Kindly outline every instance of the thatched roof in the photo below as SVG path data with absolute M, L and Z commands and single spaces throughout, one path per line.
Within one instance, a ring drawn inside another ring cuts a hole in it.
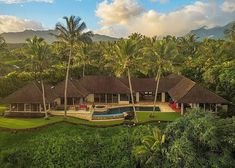
M 178 100 L 187 94 L 190 90 L 196 83 L 191 80 L 187 78 L 182 78 L 175 86 L 168 91 L 169 95 L 175 100 Z
M 212 103 L 225 104 L 229 103 L 228 101 L 206 89 L 200 86 L 193 81 L 183 76 L 179 75 L 172 74 L 167 76 L 160 79 L 159 90 L 158 92 L 168 92 L 174 101 L 181 103 Z M 86 76 L 78 80 L 69 80 L 68 85 L 68 97 L 85 97 L 89 94 L 100 94 L 104 93 L 109 94 L 126 94 L 130 93 L 129 89 L 128 80 L 124 78 L 119 79 L 119 78 L 104 76 Z M 42 93 L 40 84 L 36 82 L 32 82 L 8 96 L 2 101 L 9 103 L 42 103 Z M 139 78 L 141 79 L 133 78 L 132 83 L 134 92 L 143 92 L 148 91 L 154 92 L 156 87 L 156 83 L 154 78 Z M 64 87 L 65 81 L 58 83 L 54 88 L 51 85 L 45 84 L 46 101 L 51 102 L 58 97 L 64 97 Z
M 193 81 L 185 77 L 181 76 L 181 78 L 179 82 L 172 88 L 168 91 L 169 94 L 173 100 L 179 103 L 212 103 L 223 104 L 227 104 L 230 102 L 212 92 L 205 88 L 197 84 Z M 175 75 L 171 75 L 171 78 L 180 78 Z
M 183 103 L 208 103 L 225 104 L 229 104 L 230 102 L 221 97 L 197 84 L 195 84 L 184 96 L 177 100 L 179 101 L 176 102 Z
M 67 93 L 67 97 L 84 97 L 88 95 L 90 93 L 78 83 L 77 80 L 69 80 L 68 83 Z M 55 91 L 58 96 L 60 97 L 64 97 L 65 81 L 63 81 L 59 83 L 55 86 Z
M 42 96 L 41 84 L 37 82 L 32 82 L 26 85 L 22 88 L 16 91 L 5 98 L 3 100 L 4 103 L 43 103 Z M 52 86 L 48 84 L 44 84 L 45 88 L 45 93 L 46 101 L 47 103 L 52 102 L 57 98 L 57 95 L 55 94 Z
M 93 93 L 98 93 L 96 94 L 103 93 L 130 93 L 129 88 L 123 83 L 118 79 L 114 77 L 104 76 L 85 76 L 77 81 L 78 84 L 79 82 L 81 86 L 85 88 L 88 92 Z
M 135 92 L 144 92 L 146 91 L 151 92 L 155 92 L 156 86 L 156 82 L 155 78 L 132 78 L 131 80 L 134 93 Z M 169 76 L 160 78 L 159 84 L 158 93 L 165 92 L 167 92 L 179 82 L 183 77 L 184 76 L 176 75 L 172 75 L 174 74 L 170 75 Z M 124 78 L 120 78 L 120 79 L 129 89 L 129 86 L 128 79 Z

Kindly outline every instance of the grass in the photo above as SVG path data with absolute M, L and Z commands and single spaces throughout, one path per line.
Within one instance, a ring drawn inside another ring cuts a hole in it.
M 21 129 L 34 128 L 50 124 L 58 122 L 66 121 L 71 123 L 84 125 L 93 126 L 109 126 L 121 124 L 124 122 L 122 120 L 110 121 L 99 121 L 99 122 L 83 120 L 83 119 L 69 117 L 66 119 L 62 118 L 64 117 L 57 116 L 53 116 L 55 117 L 51 117 L 47 120 L 43 118 L 33 119 L 15 118 L 6 118 L 0 117 L 0 127 L 4 128 L 17 129 Z
M 119 125 L 123 123 L 123 120 L 105 121 L 90 121 L 82 119 L 77 118 L 69 117 L 66 119 L 60 116 L 53 116 L 46 120 L 43 118 L 32 119 L 18 118 L 8 118 L 0 117 L 0 127 L 2 128 L 17 129 L 24 129 L 40 127 L 45 125 L 52 124 L 58 122 L 66 121 L 74 124 L 92 126 L 110 126 Z M 168 112 L 155 112 L 151 118 L 150 116 L 151 112 L 137 112 L 137 116 L 138 120 L 139 123 L 143 123 L 153 121 L 173 121 L 179 117 L 181 117 L 179 113 L 172 112 L 166 113 Z
M 0 117 L 6 109 L 7 108 L 6 105 L 0 104 Z
M 5 128 L 16 129 L 20 129 L 33 128 L 38 127 L 49 124 L 57 122 L 62 121 L 62 118 L 60 117 L 51 117 L 51 118 L 47 120 L 43 118 L 37 119 L 31 119 L 15 118 L 5 118 L 1 117 L 0 120 L 0 127 Z
M 100 126 L 109 126 L 121 124 L 123 123 L 123 120 L 106 121 L 89 121 L 77 118 L 73 118 L 71 117 L 67 119 L 66 120 L 66 121 L 77 124 L 81 124 L 95 126 L 95 125 Z
M 173 121 L 181 116 L 179 113 L 173 112 L 154 112 L 152 118 L 150 115 L 153 113 L 151 112 L 137 112 L 137 116 L 138 122 L 142 123 L 152 121 Z

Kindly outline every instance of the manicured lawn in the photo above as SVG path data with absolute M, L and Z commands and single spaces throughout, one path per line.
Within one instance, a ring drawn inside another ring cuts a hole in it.
M 14 118 L 8 118 L 0 117 L 0 127 L 4 128 L 17 129 L 21 129 L 34 128 L 54 123 L 58 122 L 65 121 L 76 124 L 92 126 L 109 126 L 118 125 L 123 123 L 123 120 L 107 121 L 89 121 L 77 118 L 68 117 L 67 119 L 62 118 L 64 117 L 58 116 L 53 116 L 46 120 L 44 118 L 34 119 Z M 163 112 L 156 112 L 154 113 L 154 117 L 150 117 L 151 112 L 137 112 L 138 121 L 139 123 L 143 123 L 151 121 L 173 121 L 179 117 L 180 117 L 180 113 L 170 112 L 169 113 Z
M 107 121 L 89 121 L 77 118 L 73 118 L 71 117 L 65 120 L 69 121 L 67 122 L 71 122 L 77 124 L 75 123 L 80 124 L 82 124 L 94 126 L 96 125 L 99 126 L 108 126 L 122 124 L 123 122 L 123 120 Z
M 6 109 L 7 108 L 6 105 L 0 104 L 0 117 L 1 115 Z
M 51 117 L 47 120 L 43 119 L 45 118 L 33 119 L 15 118 L 5 118 L 1 117 L 0 120 L 0 127 L 4 128 L 17 129 L 22 129 L 39 127 L 45 125 L 57 122 L 64 121 L 70 122 L 70 123 L 94 126 L 96 125 L 99 126 L 108 126 L 121 124 L 124 122 L 122 121 L 107 121 L 93 122 L 81 119 L 68 117 L 70 118 L 64 119 L 63 117 L 59 117 L 55 116 L 53 117 Z
M 180 113 L 172 112 L 155 112 L 153 113 L 153 117 L 150 117 L 150 114 L 153 112 L 137 112 L 138 123 L 139 122 L 143 123 L 141 122 L 157 121 L 173 121 L 181 116 Z
M 62 121 L 62 117 L 52 117 L 48 120 L 43 119 L 45 118 L 35 119 L 31 119 L 15 118 L 5 118 L 1 117 L 0 120 L 0 127 L 6 128 L 17 129 L 33 128 L 38 127 L 52 123 L 53 123 L 57 122 Z

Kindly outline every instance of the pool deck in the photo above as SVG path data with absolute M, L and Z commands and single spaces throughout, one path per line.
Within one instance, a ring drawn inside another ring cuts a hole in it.
M 75 117 L 91 121 L 92 119 L 92 111 L 80 110 L 77 111 L 73 110 L 68 110 L 67 112 L 67 116 L 71 117 Z M 160 108 L 161 112 L 175 112 L 169 105 L 168 103 L 158 102 L 157 101 L 156 106 Z M 120 107 L 133 106 L 130 104 L 125 105 L 119 104 L 103 104 L 101 105 L 106 105 L 106 108 L 115 108 Z M 149 102 L 142 102 L 135 104 L 135 106 L 153 106 L 153 103 Z M 63 116 L 64 115 L 64 111 L 51 111 L 50 114 L 55 115 Z M 87 105 L 90 107 L 93 105 Z

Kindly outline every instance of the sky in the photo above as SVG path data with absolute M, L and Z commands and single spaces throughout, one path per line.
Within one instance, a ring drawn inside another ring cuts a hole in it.
M 185 34 L 192 30 L 205 26 L 209 27 L 222 26 L 230 22 L 235 20 L 235 0 L 0 0 L 0 33 L 7 32 L 16 32 L 23 31 L 27 29 L 40 30 L 54 29 L 56 22 L 63 22 L 63 16 L 68 16 L 73 15 L 81 17 L 83 21 L 87 24 L 87 30 L 91 30 L 96 33 L 117 37 L 125 37 L 136 32 L 149 36 L 158 36 L 171 35 L 180 36 Z

